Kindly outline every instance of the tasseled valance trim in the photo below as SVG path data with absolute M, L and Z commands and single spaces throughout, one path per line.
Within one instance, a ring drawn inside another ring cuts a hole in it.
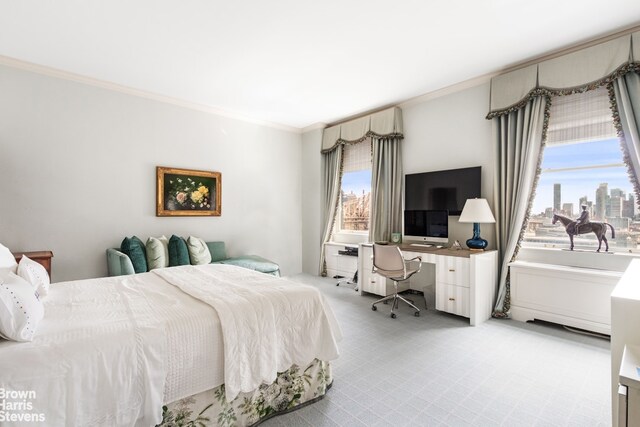
M 611 84 L 616 79 L 629 72 L 633 72 L 640 73 L 640 62 L 632 62 L 623 65 L 610 74 L 602 78 L 584 85 L 568 88 L 556 88 L 540 87 L 532 89 L 526 96 L 515 104 L 505 108 L 492 111 L 487 114 L 486 119 L 492 119 L 518 110 L 522 108 L 533 98 L 541 96 L 551 97 L 552 96 L 561 96 L 587 92 L 587 91 Z

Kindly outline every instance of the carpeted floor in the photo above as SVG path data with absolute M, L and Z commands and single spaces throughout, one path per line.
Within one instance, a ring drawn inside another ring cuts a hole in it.
M 492 319 L 477 327 L 470 327 L 467 319 L 435 311 L 431 294 L 429 308 L 416 318 L 410 308 L 401 306 L 396 319 L 391 319 L 388 314 L 389 306 L 383 305 L 375 313 L 370 306 L 376 296 L 360 296 L 349 287 L 335 287 L 335 280 L 299 274 L 291 279 L 318 287 L 327 297 L 343 330 L 344 340 L 340 343 L 341 357 L 332 363 L 335 383 L 323 400 L 300 410 L 268 420 L 263 426 L 578 426 L 607 426 L 611 425 L 610 392 L 610 343 L 605 339 L 575 334 L 553 325 L 527 324 L 510 320 Z M 424 298 L 414 295 L 419 307 L 424 308 Z

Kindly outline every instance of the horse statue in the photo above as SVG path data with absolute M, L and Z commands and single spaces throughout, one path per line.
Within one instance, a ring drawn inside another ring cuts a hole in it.
M 574 250 L 574 236 L 580 234 L 586 234 L 592 232 L 596 234 L 599 244 L 597 252 L 600 252 L 603 240 L 606 246 L 604 251 L 607 252 L 609 248 L 607 239 L 605 235 L 607 230 L 606 226 L 611 227 L 612 238 L 615 238 L 615 230 L 611 224 L 600 222 L 588 222 L 585 224 L 581 224 L 578 229 L 579 233 L 576 233 L 576 221 L 570 218 L 554 213 L 552 221 L 554 225 L 559 221 L 563 224 L 570 239 L 570 250 Z

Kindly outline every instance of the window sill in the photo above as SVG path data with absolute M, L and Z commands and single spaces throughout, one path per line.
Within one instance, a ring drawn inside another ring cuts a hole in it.
M 597 269 L 624 272 L 633 259 L 640 259 L 640 254 L 636 253 L 627 253 L 621 252 L 615 253 L 611 252 L 579 251 L 572 251 L 556 248 L 528 247 L 521 247 L 517 260 L 538 263 Z
M 351 243 L 355 244 L 360 243 L 367 243 L 369 234 L 367 230 L 367 232 L 341 232 L 335 233 L 331 241 L 338 243 Z

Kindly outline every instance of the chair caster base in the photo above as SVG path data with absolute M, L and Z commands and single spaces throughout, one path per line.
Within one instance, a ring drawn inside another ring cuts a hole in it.
M 415 312 L 414 315 L 416 317 L 420 317 L 420 312 Z
M 396 318 L 396 314 L 395 313 L 391 313 L 390 316 L 391 318 L 395 319 Z
M 371 307 L 372 311 L 377 311 L 377 307 L 374 305 Z

